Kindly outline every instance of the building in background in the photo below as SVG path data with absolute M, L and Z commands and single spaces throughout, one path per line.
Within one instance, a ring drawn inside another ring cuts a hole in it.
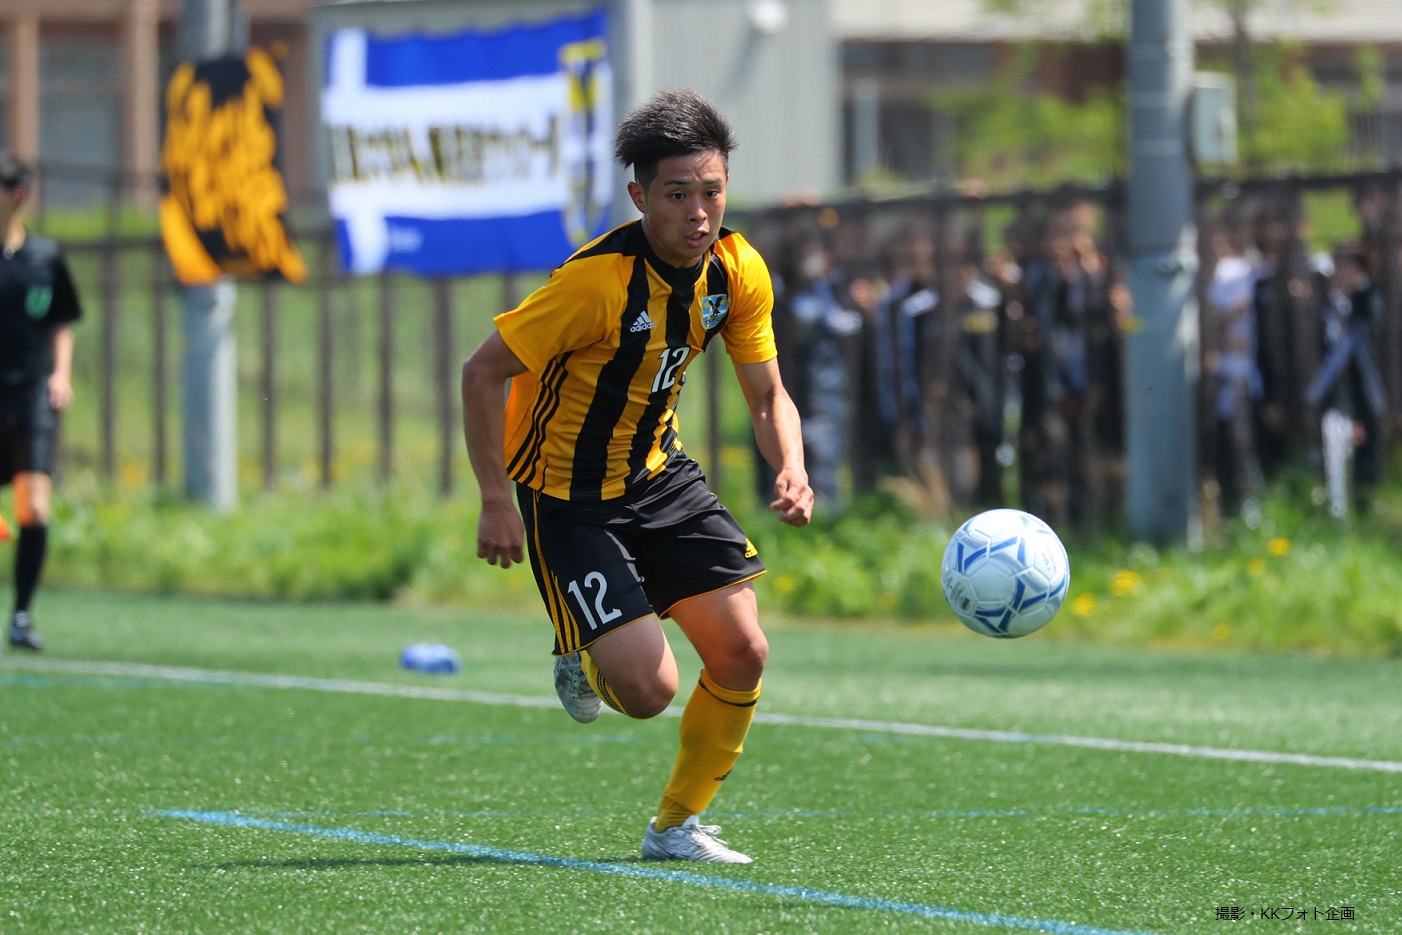
M 46 207 L 86 207 L 101 203 L 116 179 L 128 196 L 153 205 L 161 132 L 161 93 L 173 67 L 181 0 L 0 0 L 0 143 L 42 164 L 41 193 Z M 306 36 L 311 0 L 242 0 L 251 20 L 251 41 L 280 55 L 288 87 L 305 88 Z M 308 178 L 307 147 L 290 136 L 283 169 L 298 185 Z M 294 93 L 282 114 L 289 127 L 306 123 L 306 96 Z
M 736 118 L 743 146 L 736 154 L 737 176 L 751 185 L 746 201 L 834 191 L 873 171 L 916 182 L 948 181 L 951 123 L 931 101 L 937 92 L 988 85 L 1029 40 L 1042 40 L 1027 84 L 1074 99 L 1123 80 L 1123 48 L 1096 30 L 1088 11 L 1105 7 L 1090 0 L 1025 0 L 1035 15 L 996 14 L 979 0 L 652 0 L 656 40 L 653 56 L 655 86 L 686 84 L 704 90 Z M 0 142 L 42 162 L 46 204 L 70 206 L 99 204 L 114 177 L 125 179 L 124 190 L 141 198 L 145 180 L 154 180 L 160 136 L 160 93 L 172 68 L 181 0 L 0 0 Z M 1385 88 L 1372 114 L 1353 128 L 1387 164 L 1402 161 L 1402 6 L 1394 0 L 1253 0 L 1249 22 L 1252 41 L 1283 39 L 1300 44 L 1302 59 L 1325 88 L 1354 89 L 1358 50 L 1375 47 L 1382 55 Z M 251 41 L 278 53 L 291 94 L 284 110 L 285 144 L 282 167 L 295 201 L 314 204 L 320 196 L 315 151 L 314 8 L 411 6 L 420 0 L 382 0 L 378 3 L 317 3 L 312 0 L 241 0 L 251 22 Z M 1193 13 L 1199 61 L 1231 59 L 1233 28 L 1221 5 L 1199 1 Z M 699 61 L 681 52 L 683 41 L 700 30 L 717 34 L 715 59 Z M 434 5 L 449 12 L 500 5 L 500 0 L 439 0 Z
M 832 27 L 841 45 L 844 122 L 845 182 L 851 183 L 872 171 L 911 181 L 950 181 L 955 173 L 950 135 L 957 130 L 932 99 L 936 94 L 989 87 L 1029 43 L 1038 43 L 1021 90 L 1046 92 L 1079 102 L 1094 90 L 1116 86 L 1125 79 L 1122 23 L 1096 21 L 1096 15 L 1111 6 L 1091 0 L 1022 0 L 1023 14 L 994 13 L 990 0 L 832 0 Z M 1386 81 L 1373 113 L 1356 121 L 1353 130 L 1358 150 L 1368 149 L 1387 166 L 1402 163 L 1402 4 L 1387 0 L 1246 0 L 1248 34 L 1252 43 L 1283 41 L 1297 45 L 1300 58 L 1323 88 L 1355 95 L 1358 84 L 1357 61 L 1361 48 L 1377 48 Z M 1199 0 L 1193 7 L 1191 26 L 1198 64 L 1233 61 L 1235 33 L 1224 3 Z M 1358 169 L 1382 168 L 1375 163 Z
M 173 68 L 181 0 L 0 0 L 0 142 L 41 163 L 41 195 L 47 208 L 100 205 L 115 182 L 126 195 L 152 201 L 141 189 L 155 185 L 160 140 L 161 94 Z M 830 192 L 840 183 L 837 50 L 829 32 L 826 0 L 651 0 L 655 39 L 651 57 L 654 87 L 687 85 L 711 95 L 735 122 L 743 147 L 734 155 L 737 176 L 746 179 L 742 200 L 754 203 Z M 473 18 L 478 11 L 497 18 L 514 7 L 496 0 L 422 3 L 412 0 L 316 4 L 314 0 L 242 0 L 250 22 L 250 43 L 272 50 L 282 65 L 289 95 L 283 114 L 282 168 L 295 206 L 323 203 L 324 169 L 317 163 L 317 77 L 311 69 L 321 67 L 314 18 L 336 23 L 369 16 L 388 30 L 420 28 Z M 704 32 L 721 35 L 714 59 L 697 60 L 688 39 Z

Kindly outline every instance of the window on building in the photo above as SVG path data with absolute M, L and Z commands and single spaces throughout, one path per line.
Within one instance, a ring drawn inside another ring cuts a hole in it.
M 46 207 L 87 208 L 103 204 L 113 184 L 120 184 L 120 88 L 119 49 L 116 39 L 109 40 L 60 36 L 43 39 L 40 57 L 40 159 Z

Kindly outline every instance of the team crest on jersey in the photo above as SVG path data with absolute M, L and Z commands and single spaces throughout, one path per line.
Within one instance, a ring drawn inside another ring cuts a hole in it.
M 51 286 L 32 286 L 27 290 L 25 306 L 27 314 L 32 318 L 37 319 L 43 317 L 48 311 L 51 305 L 53 296 L 53 290 Z
M 726 317 L 729 311 L 727 294 L 706 295 L 701 299 L 702 307 L 702 322 L 705 329 L 710 330 L 718 326 Z

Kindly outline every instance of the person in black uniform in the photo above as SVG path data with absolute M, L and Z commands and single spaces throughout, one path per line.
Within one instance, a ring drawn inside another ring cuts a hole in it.
M 26 231 L 21 212 L 30 191 L 30 172 L 28 166 L 9 151 L 0 152 L 0 235 L 4 239 L 0 260 L 0 484 L 12 484 L 19 530 L 14 567 L 14 607 L 7 635 L 11 647 L 37 651 L 43 645 L 29 614 L 46 556 L 54 457 L 61 411 L 73 401 L 71 370 L 74 342 L 72 325 L 82 316 L 77 295 L 60 248 L 55 242 Z

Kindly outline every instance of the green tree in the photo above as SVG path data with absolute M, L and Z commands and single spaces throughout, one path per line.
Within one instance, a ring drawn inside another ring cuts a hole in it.
M 1247 170 L 1326 172 L 1346 168 L 1349 137 L 1348 106 L 1343 95 L 1323 89 L 1300 60 L 1297 47 L 1287 44 L 1275 44 L 1256 49 L 1252 74 L 1256 97 L 1256 114 L 1251 123 L 1241 122 L 1242 163 Z
M 1044 187 L 1071 180 L 1094 183 L 1114 177 L 1124 170 L 1125 111 L 1122 92 L 1117 88 L 1096 92 L 1079 104 L 1051 94 L 1027 91 L 1040 47 L 1030 43 L 1024 46 L 989 88 L 932 94 L 931 107 L 955 118 L 954 158 L 961 176 L 997 190 L 1015 186 Z
M 1197 0 L 1223 10 L 1231 23 L 1229 61 L 1204 66 L 1233 75 L 1237 88 L 1241 167 L 1247 171 L 1330 171 L 1345 168 L 1349 141 L 1349 105 L 1344 95 L 1321 87 L 1305 65 L 1298 43 L 1258 42 L 1252 36 L 1250 19 L 1262 0 Z M 1068 139 L 1085 147 L 1107 143 L 1097 132 L 1107 127 L 1125 130 L 1124 117 L 1108 121 L 1101 112 L 1106 106 L 1122 106 L 1126 97 L 1123 88 L 1092 97 L 1083 105 L 1056 105 L 1040 95 L 976 101 L 966 94 L 964 102 L 943 101 L 965 117 L 966 127 L 994 135 L 989 145 L 1023 154 L 1045 144 L 1060 145 L 1063 134 L 1048 133 L 1044 120 L 1067 120 L 1074 129 Z M 1130 24 L 1131 0 L 1087 0 L 1083 35 L 1124 43 Z M 1383 89 L 1380 53 L 1364 51 L 1359 55 L 1359 108 L 1363 113 L 1375 108 Z M 1047 150 L 1046 166 L 1070 167 L 1068 177 L 1086 177 L 1088 153 L 1065 157 L 1057 150 Z M 1016 16 L 1035 16 L 1038 6 L 1028 0 L 983 0 L 986 10 Z M 957 148 L 974 172 L 992 161 L 981 153 L 988 145 L 963 141 Z M 1287 0 L 1288 6 L 1300 10 L 1327 10 L 1332 0 Z M 1098 160 L 1119 170 L 1124 165 L 1121 153 L 1114 158 Z M 1000 76 L 998 94 L 1003 96 L 1016 87 Z M 1117 150 L 1123 148 L 1123 135 L 1109 141 Z M 1023 44 L 1030 50 L 1045 47 L 1036 42 Z

